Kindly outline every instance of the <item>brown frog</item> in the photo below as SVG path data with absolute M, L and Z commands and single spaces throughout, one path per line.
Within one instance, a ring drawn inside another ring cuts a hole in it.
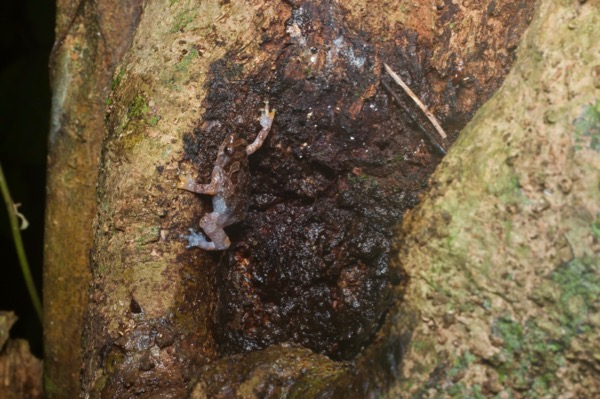
M 265 108 L 261 110 L 260 123 L 262 127 L 255 140 L 250 144 L 244 139 L 232 134 L 227 137 L 220 146 L 211 176 L 211 181 L 207 184 L 199 184 L 189 175 L 179 175 L 180 181 L 176 187 L 196 193 L 212 195 L 213 211 L 202 217 L 199 224 L 210 241 L 201 233 L 189 228 L 190 234 L 181 236 L 189 241 L 186 248 L 197 247 L 207 250 L 224 250 L 230 246 L 230 240 L 223 228 L 244 220 L 248 208 L 250 192 L 250 178 L 248 162 L 248 157 L 262 146 L 270 130 L 275 114 L 275 110 L 269 111 L 269 104 L 265 101 Z

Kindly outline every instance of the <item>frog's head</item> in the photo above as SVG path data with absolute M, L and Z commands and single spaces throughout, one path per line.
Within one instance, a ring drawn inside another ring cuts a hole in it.
M 235 157 L 240 154 L 244 153 L 245 155 L 245 150 L 247 145 L 247 141 L 238 137 L 236 134 L 229 134 L 223 142 L 221 151 L 225 156 L 230 157 Z

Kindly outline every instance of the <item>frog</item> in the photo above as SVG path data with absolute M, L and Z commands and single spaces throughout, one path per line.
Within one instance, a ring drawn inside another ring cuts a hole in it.
M 223 228 L 235 224 L 244 220 L 249 207 L 250 193 L 250 174 L 248 157 L 258 150 L 264 143 L 270 131 L 275 115 L 275 110 L 270 110 L 268 101 L 265 101 L 265 107 L 261 111 L 259 121 L 262 128 L 252 143 L 234 133 L 228 135 L 219 147 L 217 156 L 212 170 L 210 183 L 206 184 L 198 184 L 193 176 L 189 174 L 180 174 L 178 188 L 199 194 L 212 195 L 212 212 L 208 213 L 201 218 L 199 225 L 205 233 L 197 232 L 192 228 L 188 228 L 190 235 L 181 235 L 188 241 L 186 248 L 198 247 L 210 251 L 220 251 L 228 249 L 232 243 Z

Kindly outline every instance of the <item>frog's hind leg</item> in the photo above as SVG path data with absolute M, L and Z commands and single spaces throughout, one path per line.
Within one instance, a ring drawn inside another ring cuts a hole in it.
M 230 240 L 223 229 L 227 224 L 227 215 L 222 215 L 217 212 L 213 212 L 204 216 L 200 221 L 200 225 L 208 237 L 211 241 L 211 250 L 226 250 L 230 245 Z
M 191 234 L 182 237 L 188 240 L 188 244 L 185 248 L 198 247 L 207 250 L 226 250 L 230 245 L 230 240 L 223 229 L 219 214 L 213 212 L 204 216 L 200 222 L 200 226 L 211 241 L 208 241 L 202 233 L 196 233 L 193 229 L 189 229 Z
M 202 233 L 198 232 L 191 228 L 189 228 L 190 234 L 180 236 L 188 241 L 186 248 L 198 247 L 204 249 L 209 250 L 213 249 L 214 243 L 207 241 L 205 237 Z

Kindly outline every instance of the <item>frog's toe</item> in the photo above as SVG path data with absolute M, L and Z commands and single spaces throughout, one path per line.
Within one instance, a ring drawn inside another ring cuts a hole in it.
M 189 229 L 190 233 L 189 235 L 182 235 L 180 236 L 188 241 L 188 243 L 185 248 L 188 248 L 195 247 L 206 248 L 206 246 L 210 246 L 211 243 L 208 242 L 203 234 L 199 232 L 197 232 L 193 229 L 191 228 Z
M 177 183 L 177 187 L 181 189 L 187 189 L 193 185 L 194 184 L 194 180 L 191 175 L 187 174 L 181 174 L 177 177 L 179 178 L 179 182 Z
M 260 123 L 263 128 L 270 128 L 272 124 L 275 114 L 275 110 L 270 110 L 269 107 L 269 102 L 265 100 L 265 108 L 261 109 L 261 114 L 259 119 Z

